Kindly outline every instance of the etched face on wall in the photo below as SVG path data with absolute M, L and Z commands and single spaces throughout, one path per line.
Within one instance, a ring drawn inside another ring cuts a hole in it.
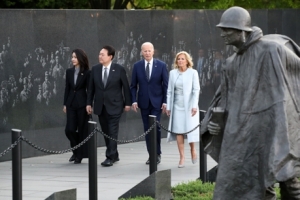
M 199 49 L 198 54 L 200 58 L 204 57 L 204 50 L 203 49 Z

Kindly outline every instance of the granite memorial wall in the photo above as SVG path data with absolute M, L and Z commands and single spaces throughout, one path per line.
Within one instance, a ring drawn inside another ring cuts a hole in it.
M 65 70 L 71 66 L 71 53 L 73 49 L 80 48 L 86 51 L 91 66 L 98 63 L 98 55 L 101 47 L 107 44 L 115 47 L 116 51 L 114 62 L 121 64 L 126 70 L 129 82 L 131 77 L 132 67 L 135 62 L 141 59 L 140 49 L 142 42 L 151 41 L 155 47 L 155 57 L 167 63 L 168 70 L 172 70 L 172 64 L 176 53 L 183 50 L 188 52 L 193 56 L 194 68 L 197 68 L 199 54 L 205 54 L 199 79 L 201 87 L 199 106 L 201 110 L 206 110 L 220 81 L 220 69 L 222 61 L 233 53 L 233 49 L 225 46 L 223 41 L 220 37 L 220 30 L 214 26 L 219 23 L 223 10 L 189 10 L 143 11 L 139 10 L 123 11 L 91 10 L 19 10 L 0 10 L 0 153 L 11 145 L 11 128 L 21 129 L 24 136 L 34 143 L 44 148 L 52 150 L 61 150 L 69 148 L 69 143 L 64 133 L 66 117 L 62 110 L 65 79 Z M 300 10 L 249 10 L 252 17 L 252 25 L 259 26 L 265 34 L 276 33 L 289 36 L 298 44 L 300 44 L 299 25 L 295 19 L 299 16 Z M 124 140 L 133 139 L 143 133 L 141 114 L 131 111 L 123 114 L 120 124 L 119 139 Z M 23 142 L 23 157 L 39 156 L 44 154 L 34 149 Z M 11 152 L 0 158 L 0 161 L 11 160 Z M 103 136 L 98 134 L 98 146 L 104 146 Z M 166 127 L 169 119 L 163 115 L 162 122 Z M 94 116 L 95 122 L 99 119 Z M 164 130 L 163 137 L 167 136 Z

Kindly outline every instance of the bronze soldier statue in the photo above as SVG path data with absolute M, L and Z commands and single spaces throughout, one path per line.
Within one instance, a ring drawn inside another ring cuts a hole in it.
M 240 7 L 231 7 L 224 12 L 217 27 L 221 28 L 221 35 L 226 45 L 234 45 L 235 53 L 226 60 L 222 67 L 221 84 L 202 123 L 201 136 L 206 150 L 218 163 L 218 169 L 213 199 L 218 200 L 275 200 L 276 196 L 273 187 L 274 183 L 279 182 L 282 200 L 300 200 L 300 184 L 298 178 L 300 174 L 300 122 L 299 118 L 300 108 L 300 48 L 287 36 L 275 34 L 263 36 L 262 30 L 257 27 L 251 27 L 251 18 L 247 10 Z

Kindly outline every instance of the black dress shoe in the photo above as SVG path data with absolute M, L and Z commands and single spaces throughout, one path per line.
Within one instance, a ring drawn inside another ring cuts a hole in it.
M 75 158 L 74 163 L 75 164 L 80 164 L 82 160 L 82 158 Z
M 107 158 L 104 162 L 101 163 L 102 166 L 108 167 L 113 165 L 113 161 Z
M 161 161 L 161 155 L 158 155 L 157 158 L 157 163 L 158 165 Z
M 157 163 L 158 165 L 161 161 L 161 155 L 157 155 Z M 150 158 L 148 158 L 148 160 L 146 162 L 147 165 L 150 164 Z
M 113 160 L 113 163 L 117 162 L 121 159 L 117 158 Z
M 150 164 L 150 158 L 148 158 L 148 160 L 146 162 L 147 165 Z
M 69 162 L 71 162 L 75 161 L 75 155 L 74 154 L 70 157 Z

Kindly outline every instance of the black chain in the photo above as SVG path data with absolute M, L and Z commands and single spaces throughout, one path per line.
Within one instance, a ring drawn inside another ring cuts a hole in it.
M 4 155 L 10 151 L 16 146 L 17 146 L 19 142 L 23 139 L 23 136 L 20 136 L 13 144 L 12 143 L 10 147 L 9 147 L 1 153 L 0 152 L 0 157 L 4 156 Z
M 179 133 L 173 132 L 169 130 L 167 130 L 169 129 L 165 127 L 158 121 L 155 122 L 164 130 L 173 134 L 182 135 L 186 135 L 192 132 L 198 128 L 201 124 L 200 122 L 196 127 L 189 131 L 185 133 Z
M 137 141 L 143 138 L 148 134 L 149 134 L 156 124 L 155 122 L 146 132 L 136 138 L 129 140 L 117 140 L 109 136 L 100 130 L 96 127 L 88 137 L 86 138 L 80 143 L 72 148 L 70 148 L 65 150 L 57 151 L 48 150 L 44 148 L 40 147 L 33 143 L 23 136 L 20 136 L 17 141 L 16 141 L 8 148 L 2 153 L 0 154 L 0 158 L 12 149 L 22 140 L 26 142 L 27 144 L 31 146 L 35 149 L 41 151 L 45 153 L 52 154 L 61 154 L 69 152 L 77 149 L 84 144 L 97 132 L 99 132 L 104 136 L 119 143 L 129 143 Z
M 69 152 L 74 150 L 78 148 L 88 141 L 97 131 L 96 127 L 87 138 L 86 138 L 80 143 L 72 148 L 66 149 L 67 150 L 58 151 L 54 151 L 45 149 L 38 146 L 34 144 L 24 137 L 23 138 L 24 141 L 31 146 L 37 150 L 39 150 L 45 153 L 52 154 L 61 154 Z
M 146 132 L 139 136 L 133 139 L 129 140 L 120 140 L 113 138 L 110 136 L 106 134 L 100 130 L 98 128 L 98 132 L 104 136 L 105 137 L 118 143 L 128 143 L 135 142 L 139 140 L 145 136 L 150 133 L 150 132 L 154 127 L 156 124 L 155 122 Z
M 87 138 L 86 138 L 80 143 L 72 148 L 66 149 L 67 150 L 56 151 L 48 150 L 38 146 L 29 141 L 28 139 L 23 136 L 21 136 L 9 147 L 1 153 L 0 152 L 0 157 L 4 156 L 4 155 L 10 151 L 16 146 L 17 146 L 20 141 L 22 140 L 26 142 L 27 144 L 31 146 L 37 150 L 41 151 L 45 153 L 52 154 L 61 154 L 69 152 L 77 149 L 84 144 L 97 132 L 98 132 L 107 138 L 117 142 L 120 143 L 128 143 L 135 142 L 143 138 L 148 134 L 149 134 L 156 124 L 164 130 L 171 133 L 175 134 L 186 135 L 192 132 L 198 128 L 201 124 L 200 122 L 196 127 L 189 131 L 185 133 L 176 133 L 169 130 L 165 127 L 158 121 L 156 121 L 146 132 L 139 136 L 133 139 L 129 140 L 120 140 L 113 138 L 106 134 L 96 127 L 88 136 Z

